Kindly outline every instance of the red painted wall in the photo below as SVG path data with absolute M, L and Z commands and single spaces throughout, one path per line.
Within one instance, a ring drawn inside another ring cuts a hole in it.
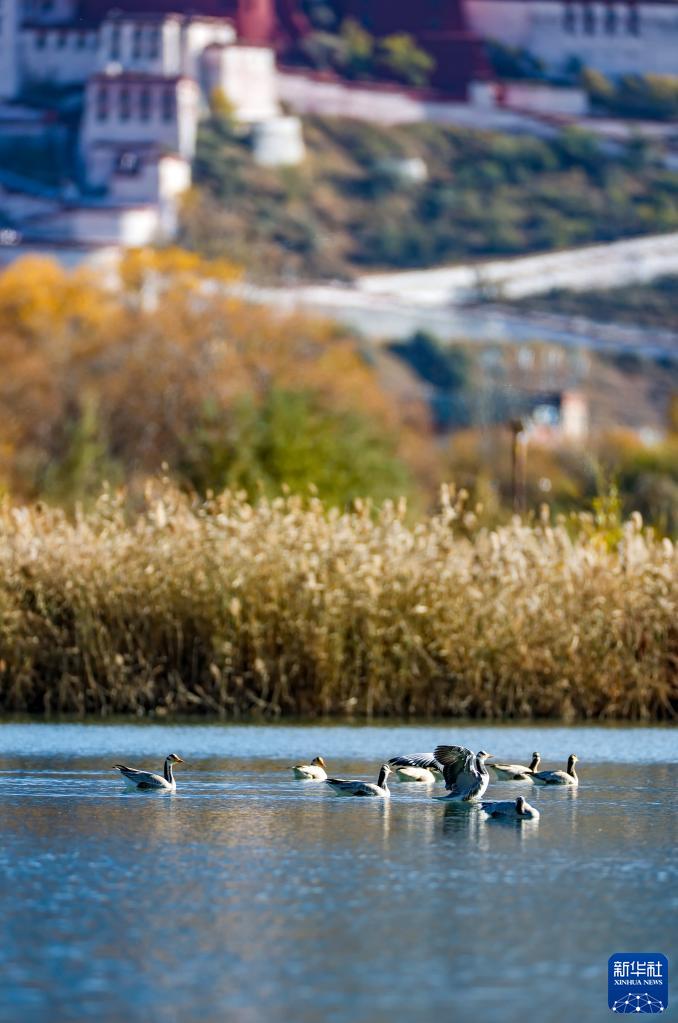
M 435 84 L 458 96 L 463 96 L 469 81 L 491 77 L 481 41 L 468 30 L 461 0 L 339 0 L 344 16 L 355 18 L 376 36 L 401 32 L 410 33 L 436 60 Z M 245 43 L 260 44 L 303 36 L 310 28 L 302 9 L 300 0 L 190 0 L 186 3 L 172 0 L 82 0 L 80 9 L 81 17 L 89 22 L 100 22 L 112 8 L 135 13 L 193 13 L 214 16 L 235 17 L 239 36 Z
M 274 8 L 274 0 L 238 0 L 237 7 L 236 22 L 237 34 L 239 41 L 252 44 L 261 45 L 270 43 L 275 38 L 277 21 Z

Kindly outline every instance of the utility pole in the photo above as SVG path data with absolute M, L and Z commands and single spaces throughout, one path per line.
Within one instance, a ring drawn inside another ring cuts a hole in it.
M 524 421 L 520 419 L 514 419 L 509 422 L 512 438 L 512 493 L 513 509 L 515 513 L 523 515 L 526 509 L 526 480 L 527 458 L 527 434 Z

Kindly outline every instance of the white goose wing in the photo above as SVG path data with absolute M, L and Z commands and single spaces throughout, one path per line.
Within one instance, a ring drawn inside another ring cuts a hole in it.
M 485 779 L 476 768 L 476 756 L 471 750 L 460 746 L 437 746 L 434 752 L 434 756 L 442 766 L 446 788 L 456 794 L 466 797 L 470 797 L 479 793 L 486 787 L 484 783 Z
M 141 788 L 165 788 L 169 787 L 168 783 L 162 775 L 127 767 L 124 765 L 114 765 L 117 770 L 127 779 Z
M 388 762 L 389 766 L 394 767 L 417 767 L 430 770 L 436 770 L 442 773 L 443 768 L 441 764 L 432 753 L 423 754 L 402 755 L 391 758 Z

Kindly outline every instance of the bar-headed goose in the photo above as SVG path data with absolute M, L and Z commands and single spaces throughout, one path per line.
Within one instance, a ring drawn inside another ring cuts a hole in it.
M 326 782 L 338 796 L 376 797 L 386 798 L 390 796 L 387 779 L 391 771 L 389 764 L 383 764 L 376 784 L 367 782 L 328 778 Z
M 525 776 L 531 775 L 538 770 L 541 760 L 539 752 L 534 752 L 529 767 L 517 764 L 489 764 L 489 769 L 493 772 L 498 780 L 531 780 Z
M 327 779 L 325 760 L 319 755 L 312 760 L 310 765 L 296 765 L 291 768 L 296 779 L 318 781 L 323 781 Z
M 540 816 L 539 811 L 528 803 L 523 796 L 519 796 L 515 801 L 482 802 L 482 809 L 491 817 L 495 818 L 519 820 L 538 820 Z
M 433 784 L 441 777 L 442 767 L 431 754 L 421 755 L 402 755 L 391 758 L 388 762 L 390 767 L 394 770 L 397 780 L 402 783 L 418 783 Z
M 445 784 L 449 795 L 436 797 L 441 800 L 465 802 L 479 799 L 484 793 L 489 782 L 489 775 L 484 762 L 492 755 L 482 750 L 475 754 L 469 749 L 459 746 L 438 746 L 434 752 L 435 759 L 442 765 Z
M 177 755 L 172 753 L 165 759 L 163 774 L 157 774 L 132 768 L 119 764 L 113 766 L 118 770 L 129 785 L 141 790 L 172 792 L 176 791 L 176 782 L 173 775 L 173 764 L 185 762 Z
M 575 769 L 575 765 L 578 760 L 576 754 L 571 754 L 568 759 L 566 770 L 546 771 L 536 772 L 531 775 L 532 780 L 535 784 L 544 785 L 555 785 L 578 786 L 579 780 Z

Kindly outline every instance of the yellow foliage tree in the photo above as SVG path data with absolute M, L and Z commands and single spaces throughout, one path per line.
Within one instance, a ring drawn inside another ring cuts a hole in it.
M 274 389 L 308 392 L 324 410 L 364 415 L 398 442 L 407 435 L 399 408 L 380 388 L 375 371 L 362 356 L 354 339 L 329 324 L 295 315 L 280 315 L 242 300 L 239 267 L 222 260 L 208 260 L 177 248 L 131 251 L 121 260 L 116 272 L 104 278 L 86 270 L 67 271 L 48 259 L 21 259 L 0 276 L 0 327 L 5 367 L 0 383 L 0 478 L 17 493 L 36 493 L 53 463 L 64 458 L 72 439 L 87 436 L 87 451 L 105 450 L 108 462 L 117 461 L 127 479 L 157 471 L 161 464 L 178 465 L 188 438 L 199 429 L 207 407 L 226 418 L 242 398 L 262 403 Z M 86 430 L 73 428 L 86 415 Z

